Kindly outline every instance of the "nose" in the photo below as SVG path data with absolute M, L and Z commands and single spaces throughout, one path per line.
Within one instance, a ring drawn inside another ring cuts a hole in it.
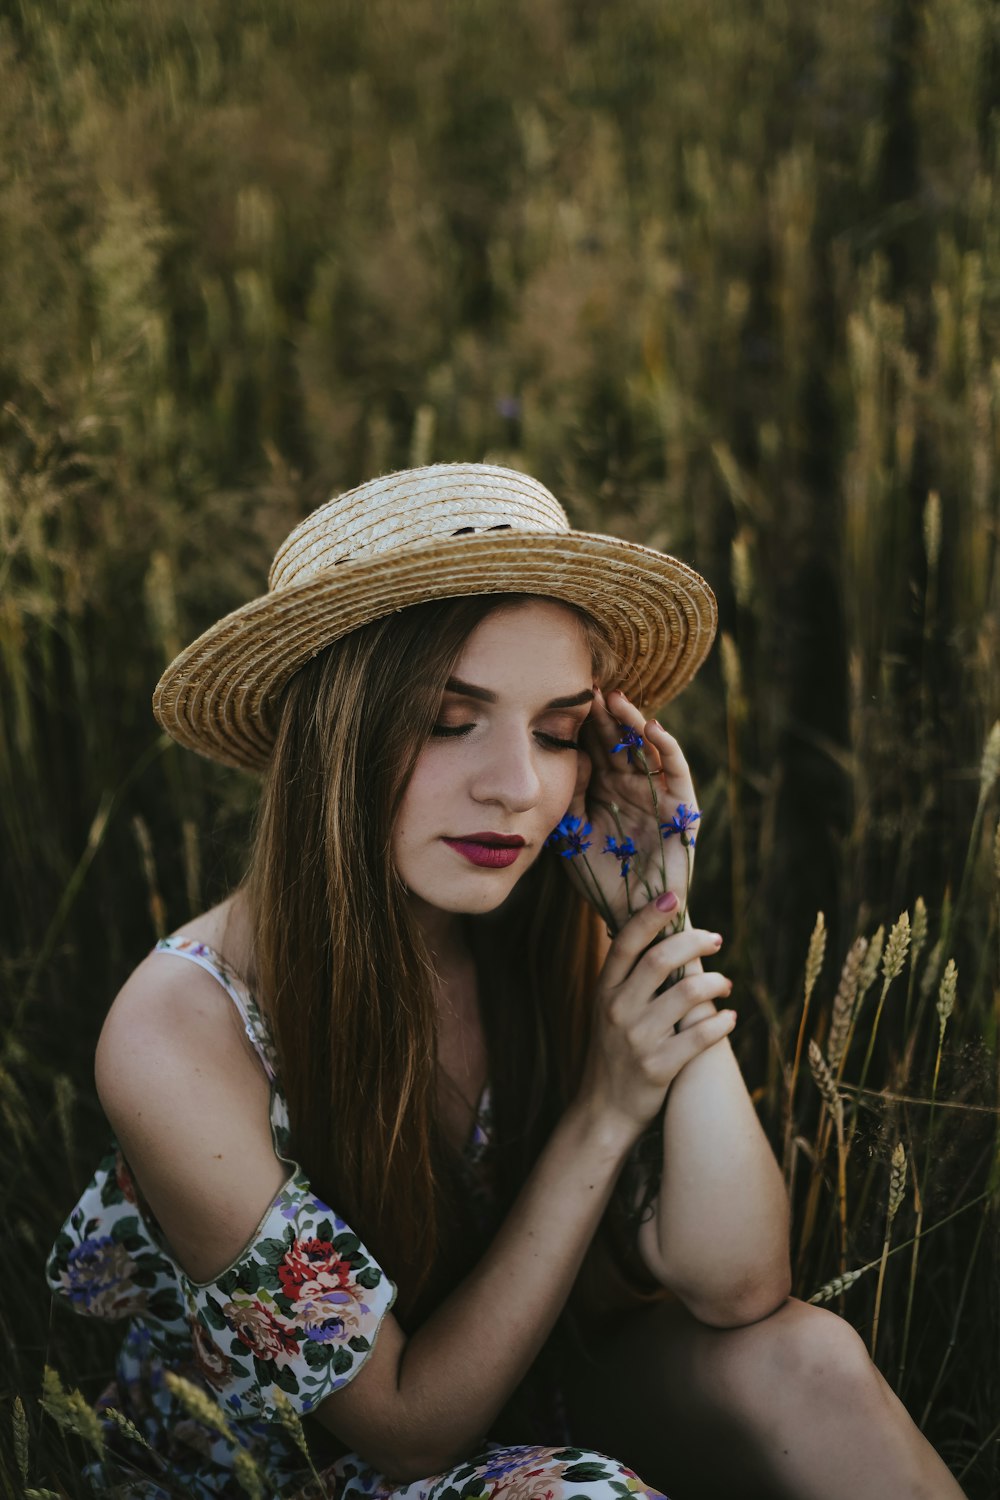
M 513 811 L 526 811 L 537 803 L 543 790 L 537 767 L 537 744 L 528 730 L 512 728 L 492 735 L 474 774 L 471 793 L 476 802 L 499 804 Z

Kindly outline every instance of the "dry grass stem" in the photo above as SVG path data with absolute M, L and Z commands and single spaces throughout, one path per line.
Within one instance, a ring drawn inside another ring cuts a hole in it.
M 924 505 L 923 522 L 923 532 L 929 578 L 936 574 L 939 560 L 941 536 L 941 507 L 940 494 L 935 490 L 930 490 Z
M 747 528 L 741 528 L 734 536 L 731 542 L 730 561 L 730 575 L 737 604 L 744 609 L 751 609 L 754 597 L 754 582 L 750 543 L 750 534 Z
M 794 1099 L 811 996 L 821 969 L 826 945 L 825 915 L 820 910 L 817 914 L 808 948 L 805 968 L 804 997 L 785 1109 L 785 1147 L 784 1154 L 786 1178 L 789 1182 L 789 1190 L 793 1189 L 792 1165 Z
M 981 761 L 980 780 L 980 802 L 984 801 L 1000 773 L 1000 719 L 993 724 L 985 743 Z

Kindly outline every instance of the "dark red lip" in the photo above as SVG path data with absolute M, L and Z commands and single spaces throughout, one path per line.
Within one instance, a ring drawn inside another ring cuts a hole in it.
M 445 843 L 473 864 L 482 868 L 504 869 L 512 865 L 518 860 L 523 843 L 499 845 L 479 840 L 457 840 L 443 839 Z
M 464 835 L 456 836 L 454 841 L 468 843 L 484 843 L 496 845 L 502 847 L 521 847 L 526 842 L 522 836 L 514 835 L 507 835 L 491 832 L 477 832 Z

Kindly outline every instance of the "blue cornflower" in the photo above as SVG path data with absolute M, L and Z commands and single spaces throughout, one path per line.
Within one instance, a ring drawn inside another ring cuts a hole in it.
M 619 728 L 622 732 L 622 738 L 613 748 L 611 753 L 615 753 L 622 748 L 626 748 L 627 760 L 630 765 L 636 763 L 631 751 L 643 748 L 644 741 L 637 731 L 633 729 L 620 724 Z
M 689 835 L 688 830 L 701 816 L 701 812 L 691 810 L 685 803 L 678 805 L 675 815 L 667 822 L 659 825 L 664 839 L 667 839 L 675 834 L 680 834 L 682 846 L 693 846 L 696 840 L 694 835 Z
M 581 819 L 567 813 L 546 840 L 545 847 L 554 846 L 562 840 L 570 846 L 559 851 L 562 856 L 569 858 L 590 848 L 590 841 L 585 841 L 592 828 L 591 822 L 583 824 Z
M 616 855 L 621 861 L 621 873 L 624 878 L 629 872 L 630 860 L 638 852 L 631 838 L 627 836 L 618 844 L 611 835 L 606 835 L 606 842 L 604 851 Z

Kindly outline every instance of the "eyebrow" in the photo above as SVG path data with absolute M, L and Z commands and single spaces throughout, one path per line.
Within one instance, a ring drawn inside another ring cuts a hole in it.
M 451 676 L 445 684 L 445 690 L 488 703 L 495 703 L 499 701 L 498 695 L 487 689 L 464 682 Z M 592 689 L 585 689 L 574 695 L 553 698 L 544 706 L 548 708 L 566 708 L 579 706 L 593 701 L 594 693 Z

